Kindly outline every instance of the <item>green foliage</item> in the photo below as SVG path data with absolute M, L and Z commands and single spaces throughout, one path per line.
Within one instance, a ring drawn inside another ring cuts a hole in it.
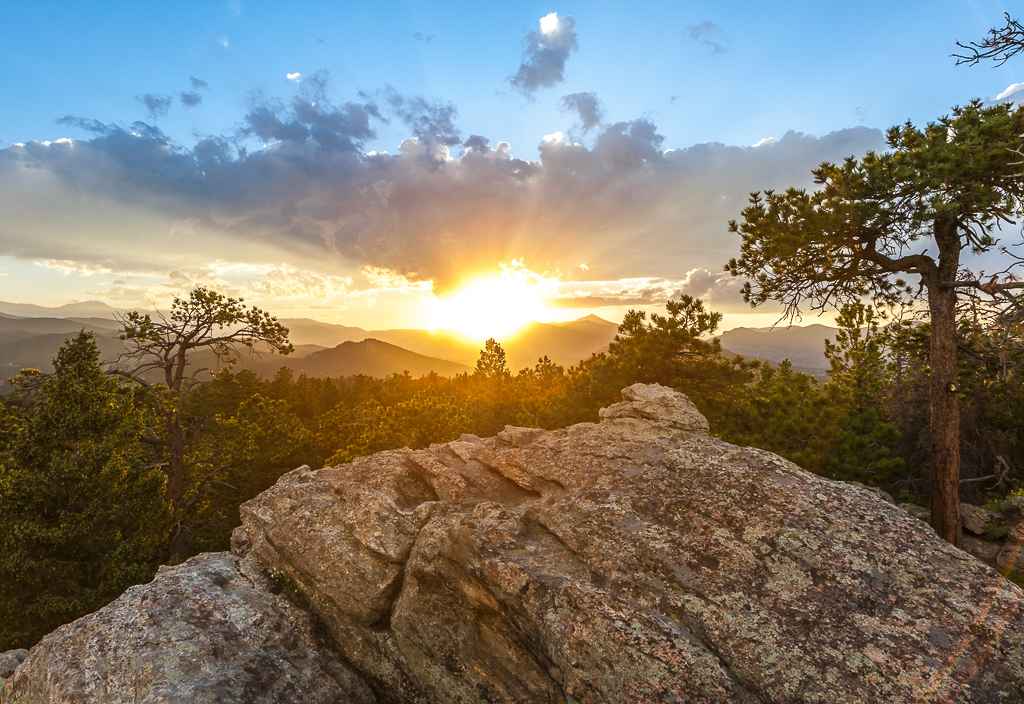
M 879 321 L 873 308 L 859 303 L 843 305 L 836 320 L 840 328 L 834 342 L 825 340 L 825 353 L 830 362 L 830 381 L 826 389 L 834 404 L 846 412 L 822 472 L 832 478 L 875 485 L 888 483 L 905 471 L 905 462 L 898 454 L 900 434 L 896 426 L 888 421 L 884 412 L 885 396 L 888 385 L 888 372 L 885 356 L 885 335 L 879 331 Z
M 1006 146 L 1019 144 L 1024 138 L 1024 111 L 1007 104 L 985 107 L 977 101 L 919 129 L 909 123 L 888 130 L 889 151 L 881 154 L 870 152 L 861 160 L 849 158 L 841 165 L 825 163 L 812 172 L 820 189 L 810 194 L 799 188 L 753 194 L 740 222 L 730 221 L 729 229 L 742 237 L 741 256 L 728 262 L 725 269 L 748 280 L 743 289 L 744 298 L 754 306 L 772 299 L 781 301 L 790 313 L 797 314 L 804 300 L 816 308 L 835 303 L 853 303 L 870 294 L 879 302 L 894 303 L 913 290 L 891 276 L 898 273 L 933 275 L 937 262 L 924 254 L 902 254 L 912 242 L 933 237 L 937 222 L 953 228 L 965 246 L 978 255 L 994 247 L 993 228 L 1002 222 L 1010 222 L 1024 193 L 1024 185 L 1019 178 L 1019 156 Z
M 420 449 L 432 443 L 449 441 L 458 438 L 471 423 L 465 411 L 445 396 L 422 391 L 410 399 L 388 407 L 375 403 L 366 405 L 350 418 L 341 418 L 336 412 L 324 419 L 332 427 L 324 429 L 336 438 L 335 443 L 343 443 L 326 462 L 333 465 L 348 462 L 357 457 L 384 450 L 405 447 Z
M 996 538 L 1002 538 L 1008 535 L 1009 531 L 1005 527 L 997 525 L 993 523 L 986 523 L 984 526 L 985 533 Z
M 23 414 L 15 407 L 7 403 L 0 403 L 0 453 L 6 451 L 11 445 L 20 431 L 24 420 Z
M 62 347 L 55 362 L 55 376 L 43 384 L 41 399 L 0 461 L 0 637 L 0 650 L 31 645 L 52 629 L 103 606 L 129 586 L 152 578 L 169 528 L 169 514 L 161 499 L 165 477 L 158 467 L 147 466 L 138 441 L 143 426 L 131 398 L 103 373 L 98 362 L 98 351 L 91 334 L 83 332 Z
M 819 387 L 815 377 L 793 370 L 787 359 L 776 368 L 766 364 L 762 365 L 754 382 L 735 399 L 732 411 L 722 425 L 720 434 L 723 439 L 736 444 L 752 446 L 772 451 L 813 472 L 821 471 L 831 450 L 843 413 Z
M 666 302 L 667 315 L 652 314 L 650 324 L 644 311 L 628 311 L 606 355 L 596 355 L 571 372 L 572 381 L 566 395 L 569 405 L 566 421 L 596 420 L 597 410 L 620 400 L 620 390 L 634 383 L 657 383 L 686 393 L 708 419 L 713 431 L 727 421 L 732 411 L 731 404 L 751 378 L 751 365 L 741 358 L 727 359 L 722 354 L 719 340 L 711 337 L 721 320 L 722 314 L 707 310 L 701 300 L 684 295 L 679 299 Z

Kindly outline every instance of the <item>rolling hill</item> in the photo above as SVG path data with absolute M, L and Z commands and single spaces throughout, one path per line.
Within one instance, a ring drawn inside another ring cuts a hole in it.
M 469 366 L 427 356 L 375 339 L 367 339 L 359 341 L 346 341 L 332 348 L 319 348 L 309 351 L 312 346 L 307 346 L 297 355 L 282 357 L 278 355 L 269 355 L 259 358 L 241 360 L 238 367 L 251 369 L 265 377 L 272 377 L 281 366 L 288 366 L 296 375 L 305 374 L 311 377 L 330 377 L 351 376 L 360 374 L 380 378 L 407 371 L 414 377 L 424 376 L 432 372 L 442 376 L 451 376 L 474 371 Z

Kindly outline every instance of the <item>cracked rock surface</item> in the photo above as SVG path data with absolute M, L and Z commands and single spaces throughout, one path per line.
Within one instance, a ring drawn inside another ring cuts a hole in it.
M 129 591 L 111 606 L 47 636 L 6 683 L 29 701 L 406 702 L 475 704 L 481 702 L 1024 702 L 1024 613 L 1021 590 L 989 567 L 940 540 L 930 528 L 868 489 L 819 478 L 768 452 L 733 446 L 708 436 L 706 421 L 685 397 L 662 387 L 635 385 L 595 423 L 552 432 L 510 427 L 492 439 L 470 436 L 425 450 L 385 452 L 317 471 L 299 468 L 242 508 L 242 524 L 231 540 L 235 555 L 204 555 Z M 130 670 L 138 683 L 134 700 L 114 685 Z M 272 661 L 279 677 L 270 682 L 262 674 Z M 213 699 L 179 693 L 217 692 Z

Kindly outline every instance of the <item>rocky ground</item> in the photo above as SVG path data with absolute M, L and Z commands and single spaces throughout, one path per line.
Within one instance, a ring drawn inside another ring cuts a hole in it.
M 1024 702 L 1024 593 L 986 564 L 940 540 L 927 525 L 869 489 L 819 478 L 768 452 L 733 446 L 708 436 L 706 421 L 685 397 L 663 387 L 635 385 L 623 391 L 623 402 L 602 411 L 602 421 L 553 432 L 510 427 L 492 439 L 470 436 L 425 450 L 383 452 L 340 467 L 295 470 L 245 506 L 230 554 L 207 554 L 159 573 L 152 583 L 132 588 L 108 607 L 54 632 L 37 645 L 4 683 L 23 704 L 39 702 L 577 702 Z

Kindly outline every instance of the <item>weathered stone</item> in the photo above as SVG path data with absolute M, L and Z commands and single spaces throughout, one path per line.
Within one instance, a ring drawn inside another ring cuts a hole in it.
M 1012 526 L 1003 542 L 1002 548 L 996 559 L 996 565 L 1005 570 L 1014 570 L 1024 572 L 1024 522 Z
M 983 536 L 988 534 L 987 526 L 994 525 L 997 519 L 996 513 L 980 507 L 969 504 L 963 503 L 960 506 L 960 512 L 963 528 L 977 536 Z
M 24 661 L 28 654 L 27 649 L 16 649 L 0 653 L 0 680 L 4 680 L 10 677 L 18 666 Z
M 848 483 L 871 491 L 890 504 L 894 504 L 896 503 L 892 496 L 887 492 L 879 487 L 874 487 L 855 481 L 849 481 Z
M 384 702 L 638 702 L 925 701 L 1015 702 L 1024 696 L 1024 643 L 1020 591 L 987 567 L 940 540 L 931 529 L 869 490 L 811 475 L 769 452 L 735 447 L 709 437 L 685 398 L 661 387 L 634 386 L 601 420 L 553 432 L 511 428 L 489 440 L 470 437 L 425 451 L 389 452 L 313 473 L 301 483 L 287 479 L 242 508 L 252 558 L 292 576 L 334 637 L 342 656 L 364 675 Z
M 927 523 L 931 521 L 931 512 L 927 509 L 912 503 L 899 503 L 898 507 L 916 518 Z
M 174 622 L 194 613 L 234 611 L 235 591 L 256 591 L 240 601 L 271 614 L 242 620 L 283 624 L 272 629 L 298 633 L 299 646 L 282 654 L 267 636 L 282 670 L 299 667 L 286 653 L 298 654 L 328 693 L 292 693 L 291 701 L 376 701 L 381 703 L 476 704 L 481 702 L 1019 702 L 1024 700 L 1024 592 L 967 554 L 941 541 L 929 527 L 867 488 L 817 477 L 766 451 L 735 447 L 707 435 L 706 424 L 686 398 L 662 387 L 631 386 L 597 425 L 589 422 L 554 432 L 510 427 L 494 438 L 465 437 L 421 451 L 384 452 L 340 466 L 282 476 L 273 488 L 241 507 L 242 528 L 232 537 L 233 548 L 247 557 L 218 569 L 228 574 L 250 565 L 254 582 L 215 594 L 212 587 L 178 593 L 181 613 L 123 608 L 116 615 L 105 610 L 52 634 L 32 651 L 13 679 L 29 693 L 53 680 L 79 687 L 76 701 L 120 701 L 85 686 L 108 676 L 95 674 L 132 668 L 124 652 L 147 651 L 133 642 L 151 633 L 156 665 L 138 670 L 139 701 L 159 702 L 162 683 L 204 692 L 198 662 L 225 678 L 238 677 L 236 654 L 198 657 L 195 643 L 209 642 Z M 311 617 L 265 592 L 271 586 L 258 571 L 273 574 Z M 162 666 L 179 650 L 188 667 Z M 237 689 L 216 701 L 279 701 L 238 698 Z M 76 646 L 98 632 L 103 646 Z M 313 620 L 323 626 L 324 640 L 313 642 Z M 57 662 L 78 658 L 78 674 Z M 138 610 L 153 615 L 144 627 Z
M 962 549 L 982 561 L 994 565 L 998 556 L 1003 548 L 1003 541 L 983 540 L 964 533 L 962 537 Z
M 272 594 L 273 584 L 235 556 L 224 553 L 202 555 L 174 568 L 162 570 L 150 584 L 133 587 L 107 607 L 54 631 L 32 649 L 28 658 L 6 685 L 22 704 L 101 702 L 105 704 L 209 703 L 272 703 L 321 702 L 370 704 L 376 700 L 366 686 L 327 649 L 319 646 L 311 619 L 283 596 Z

